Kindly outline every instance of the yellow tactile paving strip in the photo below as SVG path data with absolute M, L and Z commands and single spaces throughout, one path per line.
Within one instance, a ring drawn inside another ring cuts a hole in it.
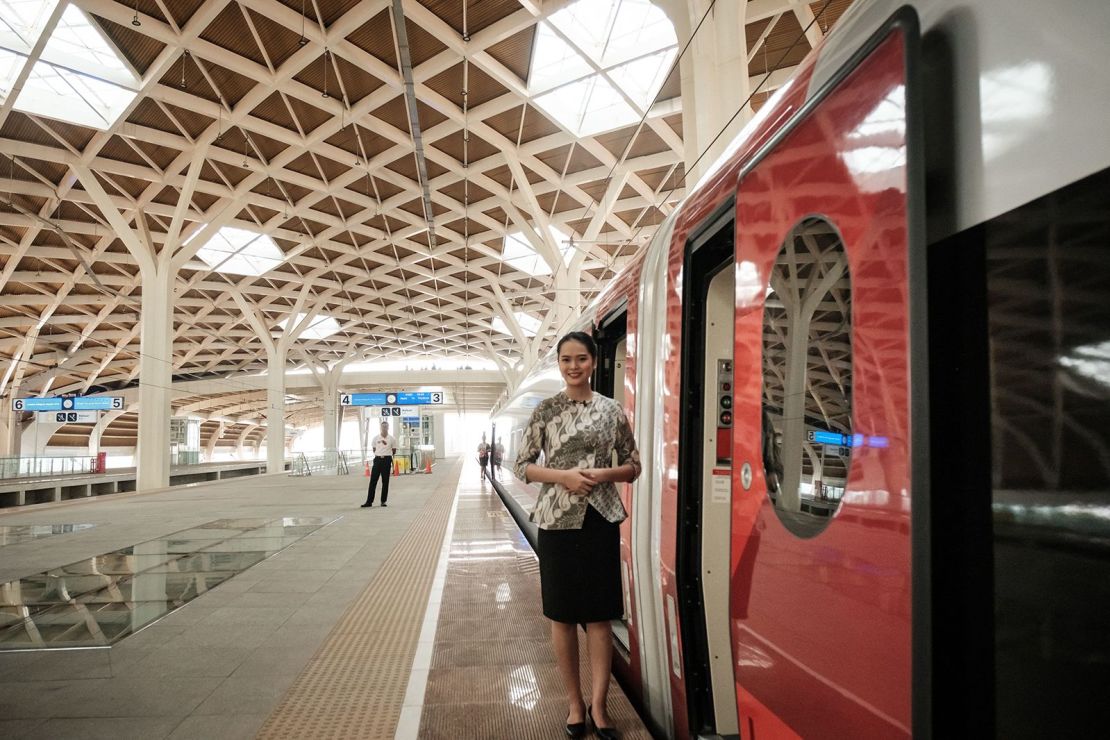
M 437 563 L 458 482 L 462 463 L 456 463 L 439 483 L 424 508 L 359 598 L 348 608 L 322 646 L 260 730 L 258 738 L 268 739 L 337 738 L 393 738 L 400 714 Z

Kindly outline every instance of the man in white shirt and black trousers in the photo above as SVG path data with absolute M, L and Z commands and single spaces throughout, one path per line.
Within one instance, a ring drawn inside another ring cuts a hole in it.
M 371 441 L 374 457 L 368 491 L 367 500 L 361 507 L 372 507 L 375 499 L 375 491 L 379 477 L 382 481 L 382 487 L 381 506 L 387 506 L 389 484 L 392 467 L 392 457 L 396 452 L 396 440 L 389 433 L 389 422 L 382 421 L 380 434 Z

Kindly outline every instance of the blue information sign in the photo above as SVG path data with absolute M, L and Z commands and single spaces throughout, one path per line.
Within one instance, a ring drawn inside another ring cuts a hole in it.
M 396 403 L 399 405 L 427 405 L 435 403 L 441 403 L 442 399 L 442 394 L 438 392 L 401 392 L 397 394 L 397 399 Z M 436 400 L 432 399 L 437 396 Z
M 355 393 L 353 394 L 341 394 L 341 405 L 348 406 L 381 406 L 386 405 L 386 393 Z
M 885 448 L 889 446 L 889 439 L 884 436 L 866 436 L 860 433 L 848 435 L 821 430 L 808 430 L 807 436 L 808 441 L 837 447 L 856 448 L 867 446 L 878 448 Z
M 91 397 L 54 397 L 32 398 L 17 398 L 12 400 L 12 408 L 16 411 L 41 411 L 120 410 L 124 410 L 124 399 L 120 397 L 95 396 Z
M 809 441 L 824 444 L 836 446 L 852 446 L 852 440 L 850 436 L 828 431 L 818 430 L 812 430 L 808 432 Z
M 340 395 L 340 406 L 394 406 L 443 404 L 443 391 L 432 391 L 430 392 L 408 392 L 346 393 Z

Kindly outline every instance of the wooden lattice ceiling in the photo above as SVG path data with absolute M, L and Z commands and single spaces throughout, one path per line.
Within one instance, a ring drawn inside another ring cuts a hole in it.
M 118 123 L 104 132 L 0 107 L 0 360 L 6 393 L 18 387 L 20 395 L 90 392 L 133 385 L 139 372 L 139 300 L 142 288 L 138 266 L 76 174 L 75 165 L 88 166 L 132 228 L 148 230 L 155 245 L 163 242 L 200 143 L 208 140 L 183 228 L 186 234 L 222 217 L 230 225 L 269 233 L 286 257 L 279 267 L 259 277 L 222 275 L 195 258 L 184 264 L 176 279 L 173 348 L 174 378 L 225 377 L 263 370 L 266 354 L 231 293 L 239 292 L 275 327 L 305 289 L 311 307 L 340 321 L 340 332 L 322 340 L 301 340 L 290 360 L 326 362 L 356 353 L 365 358 L 469 357 L 506 367 L 538 350 L 560 327 L 527 341 L 493 329 L 490 322 L 522 312 L 539 319 L 552 310 L 555 292 L 552 275 L 533 276 L 501 260 L 504 235 L 544 219 L 575 235 L 582 262 L 582 298 L 587 301 L 638 248 L 683 195 L 682 113 L 678 74 L 671 75 L 643 124 L 581 139 L 533 106 L 526 83 L 537 22 L 567 4 L 562 0 L 407 0 L 403 5 L 435 227 L 434 242 L 429 236 L 407 114 L 391 0 L 75 0 L 141 76 L 140 94 Z M 758 2 L 749 4 L 748 59 L 753 80 L 796 63 L 851 2 Z M 260 397 L 251 408 L 237 403 L 232 423 L 259 420 L 266 402 Z M 802 21 L 817 11 L 821 21 L 802 34 Z M 179 393 L 174 406 L 197 401 Z

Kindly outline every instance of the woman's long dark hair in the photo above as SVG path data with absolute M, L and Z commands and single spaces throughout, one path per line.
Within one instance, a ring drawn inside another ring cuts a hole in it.
M 561 352 L 561 348 L 567 341 L 575 341 L 581 343 L 586 349 L 592 359 L 596 360 L 597 352 L 597 348 L 595 340 L 587 333 L 579 331 L 566 333 L 557 343 L 557 353 Z

